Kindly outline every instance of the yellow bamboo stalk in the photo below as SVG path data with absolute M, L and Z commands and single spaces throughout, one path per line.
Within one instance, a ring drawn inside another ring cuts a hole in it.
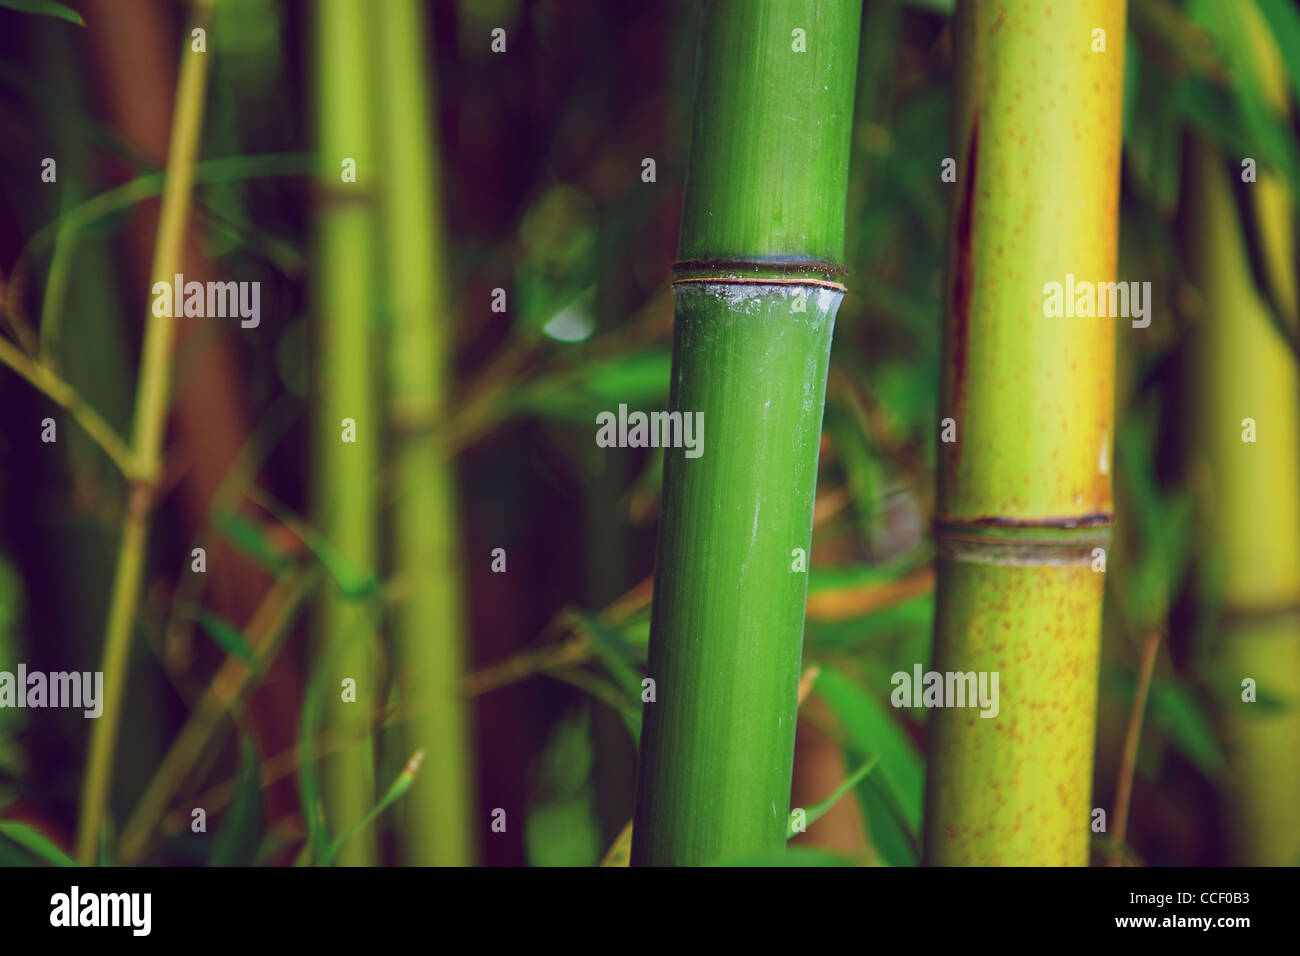
M 1014 865 L 1087 864 L 1103 574 L 1093 568 L 1110 526 L 1115 318 L 1045 315 L 1047 283 L 1112 283 L 1116 271 L 1119 156 L 1126 10 L 1124 0 L 1083 0 L 1062 4 L 970 0 L 959 5 L 955 20 L 956 82 L 954 111 L 955 213 L 951 232 L 941 409 L 953 441 L 941 441 L 936 527 L 939 549 L 934 670 L 998 673 L 998 716 L 984 719 L 976 708 L 936 709 L 928 713 L 924 861 L 935 864 Z

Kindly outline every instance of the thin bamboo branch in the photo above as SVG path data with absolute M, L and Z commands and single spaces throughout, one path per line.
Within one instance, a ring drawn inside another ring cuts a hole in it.
M 32 359 L 7 340 L 0 337 L 0 362 L 8 366 L 68 413 L 113 462 L 121 473 L 128 479 L 143 479 L 147 471 L 139 462 L 135 453 L 110 425 L 101 418 L 96 411 L 83 401 L 76 390 L 47 366 Z
M 1153 628 L 1147 636 L 1139 668 L 1139 677 L 1130 712 L 1116 785 L 1114 804 L 1114 845 L 1109 866 L 1121 866 L 1123 862 L 1123 849 L 1126 839 L 1130 801 L 1145 708 L 1161 634 L 1158 629 Z
M 141 584 L 153 494 L 150 485 L 140 481 L 132 487 L 121 539 L 104 644 L 104 710 L 92 729 L 78 828 L 77 856 L 85 865 L 94 861 L 110 787 L 129 656 L 131 632 Z M 187 43 L 183 48 L 167 162 L 167 178 L 150 276 L 169 278 L 177 272 L 182 258 L 193 189 L 193 167 L 199 146 L 209 55 L 192 52 Z M 133 436 L 134 453 L 149 481 L 157 473 L 169 403 L 175 320 L 149 311 L 143 346 Z M 191 22 L 206 26 L 216 0 L 196 0 Z

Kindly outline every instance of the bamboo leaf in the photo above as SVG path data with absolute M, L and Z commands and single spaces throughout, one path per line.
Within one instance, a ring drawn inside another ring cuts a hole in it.
M 896 795 L 909 827 L 914 831 L 919 829 L 924 792 L 923 783 L 924 772 L 921 758 L 910 738 L 890 713 L 873 698 L 863 692 L 842 673 L 827 664 L 823 669 L 815 691 L 831 708 L 839 719 L 850 746 L 866 757 L 875 754 L 880 763 L 879 774 L 887 782 L 889 791 Z
M 308 837 L 294 864 L 299 865 L 323 858 L 329 847 L 330 842 L 319 779 L 315 766 L 313 750 L 313 738 L 323 704 L 325 668 L 318 662 L 304 694 L 297 746 L 298 780 L 301 806 Z
M 571 372 L 541 378 L 519 391 L 512 400 L 513 413 L 579 421 L 590 423 L 597 412 L 616 410 L 620 404 L 627 404 L 631 410 L 651 410 L 664 404 L 667 398 L 671 367 L 671 354 L 665 349 L 651 349 L 618 355 L 589 362 L 576 379 Z
M 275 573 L 282 571 L 292 563 L 291 558 L 276 549 L 260 525 L 229 509 L 221 509 L 214 517 L 214 525 L 233 545 L 264 568 Z
M 49 0 L 0 0 L 0 6 L 20 12 L 47 16 L 63 20 L 84 27 L 85 23 L 79 13 L 64 4 Z
M 347 560 L 321 535 L 313 532 L 304 539 L 304 543 L 311 549 L 321 564 L 335 581 L 341 596 L 346 599 L 360 601 L 373 599 L 379 595 L 381 590 L 378 580 L 373 574 L 361 570 Z
M 808 593 L 810 605 L 814 597 L 830 594 L 882 588 L 919 573 L 926 576 L 932 587 L 932 570 L 926 570 L 930 560 L 930 551 L 926 549 L 902 555 L 894 560 L 876 564 L 849 564 L 826 566 L 815 565 L 809 569 Z
M 367 814 L 344 831 L 329 847 L 317 865 L 326 866 L 331 864 L 350 839 L 367 826 L 408 791 L 413 783 L 424 758 L 424 751 L 420 750 L 414 753 L 394 782 L 380 800 Z
M 257 852 L 261 812 L 260 762 L 256 747 L 248 737 L 241 735 L 241 761 L 234 800 L 224 818 L 208 861 L 210 866 L 238 866 L 251 865 Z
M 919 856 L 917 850 L 923 799 L 923 767 L 921 758 L 910 739 L 882 707 L 836 670 L 826 666 L 819 680 L 816 691 L 837 716 L 850 748 L 861 757 L 877 754 L 880 762 L 879 771 L 861 783 L 857 791 L 866 813 L 872 842 L 891 865 L 916 865 Z
M 549 676 L 578 688 L 609 707 L 617 713 L 629 733 L 634 745 L 639 747 L 642 721 L 642 714 L 638 697 L 636 705 L 627 700 L 627 696 L 613 683 L 584 669 L 576 667 L 569 667 L 551 671 Z
M 620 402 L 647 401 L 666 398 L 671 370 L 671 353 L 666 349 L 651 349 L 628 354 L 608 361 L 596 362 L 586 370 L 582 384 L 584 391 L 598 403 L 607 406 Z
M 261 673 L 262 665 L 255 651 L 250 647 L 239 629 L 208 609 L 201 607 L 194 607 L 186 613 L 186 618 L 199 624 L 218 646 L 228 654 L 242 661 L 255 671 Z
M 1193 512 L 1191 494 L 1181 489 L 1163 493 L 1158 484 L 1153 456 L 1154 424 L 1137 415 L 1131 415 L 1120 427 L 1116 443 L 1117 473 L 1123 489 L 1133 497 L 1132 513 L 1140 536 L 1130 570 L 1125 574 L 1125 586 L 1119 590 L 1120 604 L 1131 628 L 1138 632 L 1144 632 L 1164 621 L 1175 593 L 1189 562 Z
M 828 403 L 822 429 L 831 436 L 838 453 L 852 493 L 858 525 L 869 541 L 876 524 L 876 500 L 880 497 L 884 482 L 881 464 L 873 452 L 871 442 L 862 429 L 859 417 L 853 414 L 851 409 L 839 403 Z
M 811 807 L 805 808 L 805 824 L 809 826 L 818 820 L 836 804 L 843 795 L 853 789 L 877 764 L 878 758 L 872 757 L 842 783 L 825 799 Z M 792 819 L 787 829 L 787 839 L 793 838 L 795 834 L 793 827 L 793 812 Z
M 855 789 L 866 823 L 868 834 L 872 844 L 886 864 L 896 867 L 913 867 L 921 865 L 917 837 L 910 833 L 900 813 L 897 800 L 881 788 L 878 781 L 868 778 Z
M 9 821 L 0 821 L 0 835 L 49 864 L 61 867 L 74 867 L 79 866 L 78 862 L 62 850 L 51 841 L 32 827 L 25 824 Z
M 826 605 L 819 602 L 816 612 L 810 606 L 806 632 L 806 642 L 810 653 L 842 652 L 877 647 L 884 641 L 902 641 L 910 645 L 919 641 L 923 647 L 932 634 L 935 604 L 933 593 L 911 598 L 893 607 L 888 606 L 852 616 L 838 617 L 823 616 Z
M 1146 711 L 1147 721 L 1162 732 L 1176 749 L 1208 777 L 1213 777 L 1225 764 L 1225 758 L 1211 719 L 1205 708 L 1195 695 L 1176 681 L 1153 679 L 1149 690 Z M 1106 673 L 1105 685 L 1108 692 L 1124 702 L 1131 700 L 1136 688 L 1136 677 L 1132 671 L 1115 669 Z
M 373 573 L 360 569 L 337 549 L 326 536 L 302 520 L 266 492 L 252 491 L 250 497 L 299 537 L 335 581 L 341 596 L 348 600 L 365 601 L 378 596 L 381 590 L 379 582 Z
M 319 775 L 316 770 L 313 743 L 324 707 L 329 678 L 337 673 L 338 662 L 351 651 L 357 640 L 371 635 L 375 622 L 376 609 L 369 605 L 350 605 L 350 620 L 338 627 L 336 633 L 317 660 L 304 692 L 297 747 L 298 778 L 301 804 L 308 837 L 295 866 L 327 858 L 331 843 L 324 807 Z
M 1185 688 L 1176 682 L 1164 680 L 1153 680 L 1149 692 L 1147 704 L 1149 719 L 1167 733 L 1181 752 L 1207 774 L 1212 775 L 1225 765 L 1225 758 L 1210 720 L 1200 702 Z M 1131 683 L 1132 676 L 1126 675 Z
M 582 633 L 590 639 L 592 649 L 607 668 L 617 684 L 629 697 L 630 701 L 640 701 L 642 676 L 640 672 L 633 664 L 637 657 L 614 629 L 606 626 L 596 617 L 574 610 L 571 615 L 580 624 Z

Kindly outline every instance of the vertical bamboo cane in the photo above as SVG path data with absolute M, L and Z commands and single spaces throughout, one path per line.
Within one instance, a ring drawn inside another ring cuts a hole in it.
M 1240 172 L 1236 161 L 1229 166 L 1204 143 L 1195 142 L 1190 152 L 1185 206 L 1190 274 L 1202 296 L 1202 321 L 1196 336 L 1196 412 L 1190 423 L 1207 472 L 1203 553 L 1218 570 L 1222 620 L 1208 682 L 1215 689 L 1228 764 L 1224 777 L 1230 860 L 1243 865 L 1300 865 L 1300 615 L 1300 392 L 1295 357 L 1268 317 L 1251 272 L 1230 176 Z M 1266 274 L 1284 321 L 1294 330 L 1297 316 L 1294 262 L 1293 201 L 1285 182 L 1262 170 L 1256 183 L 1243 187 L 1252 193 L 1262 235 Z M 1282 113 L 1288 106 L 1286 71 L 1278 50 L 1250 3 L 1239 10 L 1255 37 L 1257 75 L 1272 106 Z M 1241 700 L 1243 677 L 1256 680 L 1258 700 L 1252 704 Z M 1243 441 L 1244 419 L 1254 420 L 1255 442 Z
M 950 253 L 940 416 L 955 420 L 958 440 L 940 445 L 936 533 L 940 552 L 934 662 L 936 671 L 999 673 L 999 713 L 986 719 L 974 708 L 929 711 L 924 860 L 932 864 L 1082 865 L 1087 864 L 1103 574 L 1093 571 L 1094 548 L 1104 547 L 1111 520 L 1111 468 L 1115 318 L 1048 318 L 1043 309 L 1047 282 L 1115 280 L 1125 0 L 1088 0 L 1059 4 L 967 0 L 955 15 L 956 85 L 953 125 L 958 177 Z M 1105 52 L 1094 52 L 1095 30 L 1104 30 Z
M 783 3 L 719 0 L 704 7 L 684 216 L 674 286 L 676 321 L 670 403 L 674 411 L 703 414 L 703 454 L 689 459 L 681 447 L 666 452 L 648 671 L 656 698 L 645 705 L 632 856 L 634 864 L 712 863 L 785 847 L 807 574 L 793 570 L 795 549 L 809 550 L 825 383 L 834 318 L 844 293 L 842 266 L 848 156 L 861 0 L 793 0 Z
M 374 192 L 375 170 L 371 128 L 370 63 L 367 40 L 372 12 L 362 0 L 332 0 L 317 5 L 317 70 L 319 146 L 326 163 L 338 170 L 344 157 L 356 160 L 357 182 L 350 184 L 328 179 L 319 220 L 319 247 L 316 273 L 319 332 L 320 413 L 315 458 L 315 506 L 322 531 L 341 556 L 360 570 L 377 570 L 376 478 L 382 429 L 374 396 L 371 343 L 375 333 Z M 324 722 L 326 729 L 362 732 L 362 738 L 322 761 L 322 788 L 327 820 L 336 831 L 362 818 L 375 803 L 372 740 L 364 733 L 377 704 L 372 665 L 373 635 L 354 633 L 361 615 L 348 613 L 341 598 L 331 591 L 317 606 L 318 658 L 337 662 L 337 675 L 326 683 Z M 374 857 L 372 832 L 367 828 L 349 840 L 337 859 L 343 865 L 369 865 Z M 341 702 L 339 687 L 343 677 L 356 680 L 356 702 Z M 341 442 L 341 422 L 349 418 L 356 423 L 356 443 Z M 345 647 L 336 657 L 331 648 Z
M 422 429 L 442 411 L 448 390 L 449 319 L 444 301 L 443 250 L 440 229 L 440 173 L 431 103 L 436 103 L 420 5 L 414 0 L 387 0 L 375 9 L 380 44 L 385 130 L 382 158 L 386 258 L 392 310 L 388 359 L 391 408 L 397 433 L 393 529 L 397 576 L 408 584 L 395 616 L 396 662 L 403 706 L 417 713 L 407 724 L 405 751 L 425 750 L 426 762 L 402 808 L 401 859 L 416 865 L 466 865 L 473 862 L 471 811 L 472 764 L 469 758 L 466 709 L 459 695 L 462 622 L 453 472 L 444 450 Z

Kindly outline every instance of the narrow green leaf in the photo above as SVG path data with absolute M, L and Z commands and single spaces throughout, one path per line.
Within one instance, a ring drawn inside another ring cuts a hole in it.
M 241 759 L 235 797 L 223 820 L 215 841 L 209 861 L 210 866 L 243 866 L 251 864 L 257 851 L 261 812 L 260 764 L 256 747 L 248 737 L 241 735 Z
M 317 865 L 329 866 L 351 838 L 380 815 L 385 810 L 405 794 L 414 781 L 424 757 L 424 751 L 420 750 L 414 754 L 384 796 L 368 813 L 345 830 L 330 846 Z
M 361 571 L 334 549 L 322 535 L 313 532 L 304 538 L 305 543 L 313 552 L 321 564 L 336 582 L 341 596 L 350 600 L 369 600 L 379 595 L 381 589 L 378 580 L 373 574 Z
M 0 7 L 8 8 L 20 12 L 48 16 L 67 21 L 79 26 L 85 26 L 84 20 L 75 10 L 54 0 L 0 0 Z
M 808 597 L 828 592 L 842 591 L 873 584 L 881 584 L 903 578 L 930 558 L 928 550 L 924 552 L 915 552 L 904 554 L 900 558 L 879 564 L 848 564 L 825 566 L 814 565 L 809 570 Z
M 313 741 L 319 725 L 329 682 L 336 675 L 337 662 L 356 640 L 373 632 L 378 611 L 371 605 L 350 605 L 352 625 L 338 628 L 336 635 L 315 662 L 304 693 L 298 738 L 298 778 L 301 806 L 309 837 L 294 865 L 317 862 L 327 857 L 331 842 L 313 750 Z
M 0 835 L 49 864 L 62 867 L 78 867 L 79 863 L 36 830 L 28 825 L 11 821 L 0 821 Z
M 375 574 L 359 569 L 339 552 L 321 532 L 306 524 L 290 511 L 268 495 L 262 494 L 254 498 L 273 515 L 300 538 L 335 581 L 342 597 L 351 600 L 368 600 L 379 595 L 381 589 Z
M 879 646 L 881 641 L 890 640 L 892 646 L 898 646 L 898 640 L 905 640 L 905 647 L 917 643 L 924 646 L 933 629 L 935 599 L 933 593 L 921 595 L 889 608 L 880 609 L 844 620 L 824 621 L 812 618 L 808 620 L 806 634 L 806 652 L 844 651 Z M 908 660 L 916 661 L 917 657 L 913 655 Z
M 639 696 L 635 698 L 635 703 L 628 700 L 626 695 L 612 682 L 583 668 L 576 667 L 553 670 L 548 676 L 572 685 L 585 692 L 617 713 L 627 729 L 634 745 L 639 747 L 642 719 L 642 713 Z
M 195 607 L 187 612 L 186 618 L 199 624 L 215 643 L 230 655 L 242 661 L 255 671 L 261 671 L 261 664 L 254 649 L 248 645 L 239 629 L 206 608 Z
M 626 692 L 633 702 L 640 699 L 642 676 L 633 663 L 637 658 L 617 632 L 605 625 L 595 617 L 575 610 L 572 615 L 580 624 L 584 633 L 591 641 L 591 645 L 597 656 L 606 667 L 620 688 Z
M 271 543 L 264 531 L 259 525 L 234 511 L 226 509 L 218 512 L 214 518 L 215 527 L 237 548 L 269 571 L 280 572 L 292 563 L 290 558 L 277 550 Z
M 1217 772 L 1226 762 L 1211 721 L 1198 700 L 1184 687 L 1174 681 L 1152 680 L 1148 697 L 1148 712 L 1152 721 L 1170 736 L 1178 748 L 1204 772 L 1210 774 Z
M 857 789 L 865 813 L 872 842 L 887 862 L 893 865 L 916 865 L 920 857 L 917 850 L 924 793 L 922 760 L 913 743 L 898 723 L 875 699 L 864 693 L 844 675 L 829 666 L 824 665 L 815 690 L 837 716 L 851 750 L 863 758 L 875 753 L 880 759 L 879 771 L 861 782 Z
M 620 404 L 627 404 L 630 410 L 653 411 L 666 406 L 671 369 L 671 354 L 667 349 L 641 350 L 588 361 L 579 374 L 568 371 L 543 377 L 516 392 L 510 403 L 514 413 L 593 423 L 595 414 L 602 411 L 616 411 Z
M 887 781 L 889 790 L 897 796 L 908 825 L 914 832 L 919 829 L 924 795 L 922 760 L 913 743 L 901 726 L 883 706 L 856 686 L 842 673 L 827 664 L 822 670 L 815 691 L 831 708 L 840 720 L 850 746 L 864 757 L 876 754 L 879 760 L 879 775 Z
M 902 818 L 897 800 L 877 778 L 868 777 L 856 789 L 856 794 L 865 819 L 869 839 L 884 862 L 890 866 L 899 867 L 915 867 L 920 865 L 919 841 L 917 836 L 910 832 Z
M 321 859 L 327 851 L 330 841 L 313 753 L 313 737 L 323 704 L 325 668 L 318 661 L 304 694 L 298 737 L 298 781 L 301 806 L 308 838 L 295 861 L 294 866 Z
M 843 795 L 853 789 L 874 767 L 878 763 L 878 758 L 872 757 L 835 789 L 827 798 L 811 807 L 805 809 L 805 825 L 811 825 L 819 819 L 835 805 Z M 793 814 L 787 829 L 787 840 L 795 835 L 793 828 Z
M 1146 720 L 1165 735 L 1176 749 L 1207 776 L 1212 776 L 1225 765 L 1225 758 L 1211 719 L 1205 708 L 1196 696 L 1177 682 L 1155 678 L 1149 688 L 1146 712 Z M 1106 671 L 1104 682 L 1107 691 L 1126 703 L 1131 701 L 1136 689 L 1136 674 L 1128 670 Z
M 876 523 L 877 499 L 885 482 L 881 465 L 873 451 L 872 443 L 863 430 L 860 419 L 850 408 L 840 403 L 828 403 L 824 418 L 823 430 L 829 433 L 839 454 L 852 493 L 859 526 L 869 540 Z

